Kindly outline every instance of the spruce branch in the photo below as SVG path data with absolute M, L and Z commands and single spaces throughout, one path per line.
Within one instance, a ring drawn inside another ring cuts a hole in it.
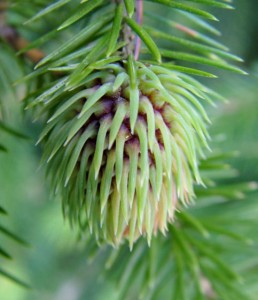
M 37 116 L 45 116 L 47 125 L 39 140 L 44 143 L 45 151 L 42 159 L 48 163 L 48 173 L 54 190 L 62 194 L 65 214 L 73 225 L 79 221 L 83 229 L 87 225 L 98 241 L 106 240 L 114 246 L 122 243 L 124 238 L 129 238 L 130 248 L 140 235 L 146 235 L 149 244 L 153 235 L 159 229 L 165 234 L 169 222 L 173 222 L 175 210 L 192 202 L 194 198 L 194 184 L 203 184 L 199 171 L 199 160 L 208 144 L 209 135 L 206 128 L 209 119 L 203 107 L 202 101 L 213 102 L 217 95 L 185 73 L 207 76 L 215 76 L 201 70 L 174 64 L 174 61 L 187 61 L 209 65 L 241 73 L 241 70 L 227 63 L 225 59 L 240 60 L 235 56 L 230 54 L 225 50 L 219 49 L 216 43 L 193 31 L 183 30 L 179 25 L 169 21 L 175 29 L 185 32 L 187 36 L 179 37 L 173 33 L 169 35 L 159 31 L 152 26 L 146 26 L 146 21 L 142 25 L 143 13 L 143 1 L 137 1 L 135 7 L 133 1 L 113 1 L 109 3 L 99 1 L 79 4 L 72 15 L 61 26 L 57 25 L 57 32 L 69 29 L 88 16 L 87 26 L 81 30 L 42 59 L 36 66 L 36 70 L 24 79 L 28 80 L 39 75 L 61 71 L 61 77 L 44 90 L 32 95 L 33 99 L 27 107 L 39 108 Z M 211 19 L 216 19 L 205 11 L 181 3 L 161 0 L 154 2 L 196 15 Z M 38 21 L 47 15 L 67 5 L 70 1 L 60 1 L 50 5 L 31 18 L 27 23 Z M 162 38 L 171 44 L 179 45 L 184 51 L 172 51 L 160 48 L 156 42 Z M 188 40 L 189 32 L 191 37 L 201 38 L 202 42 Z M 217 5 L 212 1 L 204 1 L 205 5 Z M 72 205 L 71 199 L 77 199 L 77 205 Z M 141 60 L 146 53 L 148 60 Z M 80 210 L 85 206 L 86 214 Z M 141 47 L 141 41 L 145 44 L 146 48 Z
M 141 0 L 140 1 L 136 1 L 136 22 L 140 25 L 142 24 L 143 18 L 143 1 Z M 140 52 L 141 44 L 141 40 L 139 36 L 136 36 L 135 41 L 135 49 L 134 56 L 135 60 L 138 60 Z
M 87 250 L 98 252 L 100 246 L 105 247 L 110 254 L 106 267 L 112 269 L 107 273 L 119 282 L 120 299 L 126 299 L 132 292 L 146 299 L 162 299 L 162 291 L 169 292 L 174 299 L 249 299 L 242 289 L 241 278 L 225 255 L 231 256 L 230 246 L 225 241 L 233 241 L 240 247 L 251 247 L 251 242 L 244 230 L 236 233 L 239 223 L 247 220 L 241 214 L 243 206 L 234 201 L 243 197 L 245 192 L 258 187 L 253 183 L 223 185 L 215 179 L 219 171 L 221 180 L 228 173 L 224 163 L 225 155 L 206 154 L 205 148 L 209 148 L 208 142 L 210 138 L 207 129 L 209 118 L 204 108 L 206 102 L 212 104 L 221 97 L 191 76 L 193 75 L 211 77 L 216 76 L 186 62 L 198 63 L 243 74 L 244 72 L 226 61 L 240 62 L 239 58 L 229 53 L 227 48 L 211 38 L 209 34 L 218 34 L 217 30 L 201 18 L 216 20 L 206 9 L 199 9 L 193 3 L 224 8 L 232 8 L 226 3 L 212 0 L 174 1 L 164 0 L 150 1 L 182 17 L 179 23 L 144 10 L 143 21 L 143 1 L 98 1 L 82 1 L 78 4 L 68 0 L 42 1 L 39 6 L 33 1 L 14 1 L 22 13 L 24 4 L 31 6 L 31 17 L 26 26 L 39 22 L 43 28 L 44 19 L 53 16 L 59 11 L 64 14 L 64 20 L 53 19 L 44 35 L 35 40 L 19 52 L 24 53 L 33 48 L 44 49 L 45 56 L 39 62 L 33 61 L 37 68 L 20 81 L 39 82 L 25 98 L 28 108 L 33 109 L 34 117 L 40 119 L 44 126 L 39 139 L 43 147 L 42 163 L 46 165 L 47 173 L 53 193 L 61 195 L 64 216 L 69 219 L 71 225 L 77 225 L 83 237 L 87 239 Z M 164 32 L 151 23 L 151 19 L 171 28 L 170 34 Z M 164 41 L 167 47 L 161 48 L 159 43 Z M 107 243 L 111 244 L 116 250 L 106 247 Z M 129 240 L 130 250 L 124 241 Z M 38 13 L 38 7 L 46 6 Z M 221 202 L 213 203 L 214 197 Z M 56 45 L 57 37 L 62 41 Z M 147 239 L 149 247 L 141 236 Z

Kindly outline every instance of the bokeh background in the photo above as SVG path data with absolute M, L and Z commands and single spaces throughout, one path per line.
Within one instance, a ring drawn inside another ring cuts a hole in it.
M 5 139 L 8 149 L 8 153 L 0 153 L 0 202 L 6 209 L 11 217 L 1 218 L 1 222 L 29 242 L 30 247 L 22 247 L 7 239 L 1 238 L 10 250 L 12 256 L 16 258 L 11 261 L 5 261 L 0 258 L 0 264 L 4 267 L 8 265 L 8 270 L 28 282 L 34 289 L 27 290 L 0 276 L 0 299 L 7 300 L 88 300 L 116 299 L 115 284 L 111 279 L 102 277 L 104 256 L 100 253 L 97 259 L 92 260 L 86 244 L 82 241 L 78 243 L 76 234 L 62 218 L 60 202 L 49 195 L 47 184 L 44 179 L 44 171 L 39 169 L 40 149 L 33 147 L 40 129 L 38 124 L 31 125 L 29 117 L 22 118 L 18 113 L 19 107 L 14 119 L 17 126 L 30 134 L 31 140 L 19 140 L 2 134 L 0 139 Z M 238 55 L 244 59 L 244 68 L 250 76 L 243 76 L 225 72 L 221 72 L 219 79 L 208 80 L 207 84 L 228 99 L 228 103 L 220 103 L 210 111 L 213 124 L 210 129 L 222 149 L 228 151 L 236 151 L 240 154 L 228 160 L 239 172 L 238 176 L 230 180 L 237 181 L 258 181 L 258 50 L 258 5 L 257 0 L 234 0 L 236 10 L 228 11 L 215 10 L 216 14 L 221 21 L 215 26 L 223 33 L 219 40 L 230 48 L 233 53 Z M 258 212 L 257 193 L 252 193 L 244 200 L 248 205 L 252 205 L 253 212 Z M 258 295 L 258 284 L 250 274 L 249 282 L 251 289 L 251 294 Z M 250 235 L 258 235 L 258 229 L 250 226 Z M 256 261 L 250 257 L 249 266 Z

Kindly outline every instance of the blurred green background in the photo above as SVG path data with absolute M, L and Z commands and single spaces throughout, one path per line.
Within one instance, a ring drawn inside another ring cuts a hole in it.
M 70 229 L 67 223 L 62 218 L 60 201 L 49 196 L 47 184 L 44 180 L 43 170 L 39 170 L 40 149 L 34 147 L 39 128 L 27 121 L 17 117 L 16 121 L 18 126 L 31 133 L 31 141 L 18 140 L 2 135 L 6 142 L 9 150 L 8 154 L 0 153 L 0 202 L 6 209 L 11 217 L 4 217 L 0 222 L 21 236 L 30 243 L 30 247 L 22 247 L 9 240 L 1 237 L 15 259 L 11 261 L 0 260 L 1 267 L 8 266 L 9 271 L 28 282 L 34 289 L 28 290 L 24 289 L 0 276 L 0 299 L 7 300 L 89 300 L 115 299 L 115 283 L 101 275 L 105 256 L 100 253 L 99 257 L 93 261 L 89 260 L 90 254 L 86 252 L 86 245 L 83 241 L 76 243 L 76 232 Z M 223 12 L 216 10 L 216 14 L 220 20 L 216 27 L 224 34 L 218 40 L 230 47 L 232 52 L 244 58 L 245 62 L 244 69 L 251 75 L 243 76 L 222 72 L 220 78 L 210 80 L 206 83 L 228 99 L 229 103 L 218 103 L 216 108 L 211 109 L 210 113 L 213 123 L 210 129 L 214 137 L 220 141 L 220 147 L 228 151 L 238 151 L 240 156 L 232 158 L 229 162 L 239 171 L 239 177 L 232 180 L 241 181 L 258 181 L 258 91 L 258 20 L 257 16 L 258 6 L 257 0 L 234 0 L 236 10 Z M 242 201 L 255 201 L 258 195 L 254 193 L 247 199 Z

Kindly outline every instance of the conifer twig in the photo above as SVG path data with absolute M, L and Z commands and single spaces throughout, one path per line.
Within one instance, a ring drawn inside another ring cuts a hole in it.
M 21 50 L 29 44 L 29 41 L 20 36 L 18 32 L 12 27 L 6 24 L 5 19 L 5 10 L 8 8 L 7 3 L 4 2 L 0 7 L 0 38 L 4 40 L 6 42 L 13 48 L 17 51 Z M 34 63 L 36 63 L 40 61 L 45 55 L 42 50 L 36 49 L 32 49 L 25 52 L 26 56 Z
M 141 0 L 137 1 L 136 2 L 136 20 L 139 25 L 143 24 L 142 23 L 143 17 L 143 1 Z M 134 56 L 136 60 L 139 58 L 140 51 L 141 45 L 141 40 L 139 36 L 137 35 L 135 39 L 135 47 Z

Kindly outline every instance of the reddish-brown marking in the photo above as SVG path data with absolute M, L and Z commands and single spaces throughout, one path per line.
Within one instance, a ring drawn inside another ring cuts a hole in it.
M 176 28 L 181 31 L 189 35 L 194 37 L 198 36 L 198 33 L 195 31 L 187 27 L 177 23 L 175 26 L 175 28 Z

